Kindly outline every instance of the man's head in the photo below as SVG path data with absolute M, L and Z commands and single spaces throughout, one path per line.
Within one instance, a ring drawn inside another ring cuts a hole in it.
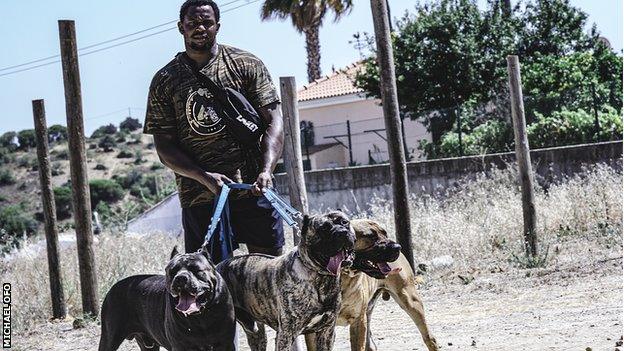
M 220 12 L 216 2 L 209 0 L 186 0 L 180 8 L 180 20 L 177 27 L 184 38 L 186 49 L 198 52 L 205 52 L 210 50 L 216 42 L 216 36 L 220 26 Z

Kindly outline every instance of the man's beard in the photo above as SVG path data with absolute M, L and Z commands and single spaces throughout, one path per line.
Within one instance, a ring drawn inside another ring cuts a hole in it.
M 194 42 L 190 42 L 189 45 L 189 47 L 195 51 L 201 52 L 205 52 L 210 51 L 214 44 L 214 42 L 206 42 L 202 44 L 199 44 Z

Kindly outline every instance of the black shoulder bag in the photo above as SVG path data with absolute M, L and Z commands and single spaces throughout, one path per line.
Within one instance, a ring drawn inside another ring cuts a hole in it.
M 259 114 L 247 99 L 239 92 L 233 89 L 220 87 L 208 77 L 200 72 L 195 63 L 185 53 L 179 56 L 190 69 L 202 85 L 210 91 L 216 99 L 217 114 L 222 118 L 230 132 L 242 145 L 256 149 L 260 139 L 266 129 L 265 124 Z

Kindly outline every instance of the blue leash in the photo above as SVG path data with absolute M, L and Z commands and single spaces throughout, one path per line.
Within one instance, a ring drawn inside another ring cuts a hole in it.
M 226 219 L 229 221 L 228 195 L 232 189 L 250 190 L 254 185 L 239 183 L 230 183 L 223 186 L 217 202 L 215 204 L 213 214 L 209 228 L 205 238 L 204 245 L 211 242 L 213 236 L 219 224 L 226 225 L 230 223 L 222 223 L 221 219 L 225 209 Z M 297 226 L 296 219 L 302 217 L 301 213 L 289 205 L 276 194 L 273 190 L 266 188 L 263 196 L 269 201 L 271 205 L 278 213 L 281 218 L 291 227 Z M 225 230 L 221 230 L 221 237 L 219 238 L 221 242 L 220 252 L 222 260 L 230 257 L 235 248 L 232 242 L 232 237 L 228 237 Z M 211 244 L 212 251 L 214 251 L 214 240 Z

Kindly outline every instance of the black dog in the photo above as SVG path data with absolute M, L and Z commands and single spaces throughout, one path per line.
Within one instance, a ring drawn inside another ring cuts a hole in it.
M 205 248 L 196 253 L 179 254 L 175 247 L 165 271 L 167 275 L 139 275 L 126 278 L 116 283 L 108 292 L 103 303 L 101 316 L 102 330 L 98 351 L 116 351 L 124 339 L 135 339 L 142 351 L 159 350 L 161 346 L 168 350 L 177 351 L 234 351 L 235 316 L 231 296 L 222 278 L 216 271 Z

